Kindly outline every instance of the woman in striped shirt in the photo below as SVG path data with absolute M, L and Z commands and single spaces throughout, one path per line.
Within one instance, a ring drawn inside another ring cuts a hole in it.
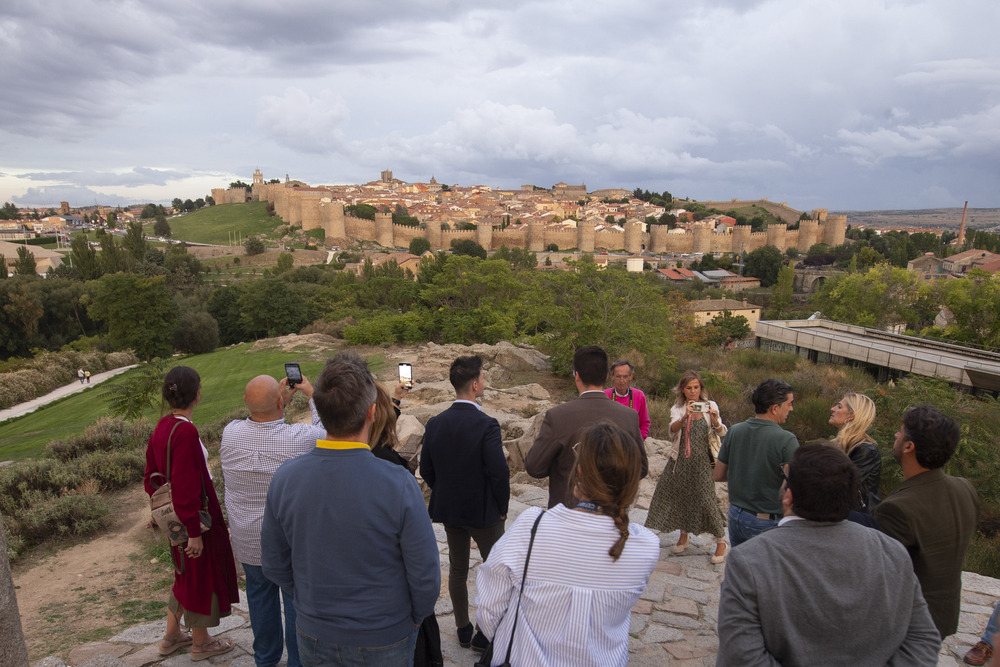
M 641 454 L 637 444 L 618 427 L 605 421 L 588 429 L 575 447 L 578 461 L 573 483 L 578 502 L 572 509 L 557 503 L 539 522 L 518 612 L 511 656 L 512 664 L 555 666 L 596 666 L 625 665 L 628 661 L 628 635 L 631 609 L 640 597 L 659 558 L 659 540 L 649 529 L 629 523 L 628 510 L 636 496 L 641 475 Z M 532 526 L 542 509 L 528 508 L 492 549 L 489 559 L 479 568 L 477 579 L 477 621 L 482 632 L 494 641 L 493 666 L 504 662 L 515 617 Z

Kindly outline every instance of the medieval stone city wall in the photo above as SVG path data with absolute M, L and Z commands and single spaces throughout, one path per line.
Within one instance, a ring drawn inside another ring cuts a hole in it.
M 301 226 L 306 230 L 323 228 L 328 242 L 345 244 L 355 239 L 376 242 L 387 248 L 408 247 L 411 240 L 417 237 L 427 238 L 433 250 L 449 249 L 452 240 L 472 240 L 491 251 L 504 246 L 540 252 L 553 243 L 561 250 L 577 249 L 583 252 L 593 252 L 599 249 L 637 254 L 644 251 L 656 253 L 746 253 L 770 244 L 783 252 L 788 248 L 795 248 L 804 253 L 815 243 L 825 243 L 833 247 L 845 242 L 846 216 L 829 214 L 825 209 L 813 210 L 811 219 L 799 220 L 800 214 L 785 205 L 761 200 L 756 201 L 702 202 L 716 208 L 739 208 L 750 205 L 761 206 L 781 219 L 799 223 L 799 229 L 789 230 L 786 225 L 774 224 L 762 232 L 752 232 L 749 226 L 734 225 L 730 233 L 717 233 L 707 224 L 695 223 L 688 232 L 670 234 L 666 226 L 653 225 L 643 232 L 643 222 L 626 222 L 624 232 L 609 230 L 596 231 L 594 224 L 578 223 L 577 229 L 556 228 L 548 229 L 543 223 L 534 222 L 521 229 L 495 229 L 490 225 L 480 225 L 474 230 L 440 230 L 435 222 L 425 228 L 393 224 L 390 213 L 377 213 L 375 222 L 345 215 L 343 201 L 334 201 L 327 190 L 291 188 L 282 183 L 268 184 L 254 182 L 252 197 L 273 203 L 276 215 L 288 224 Z M 217 204 L 246 200 L 246 189 L 240 188 L 232 190 L 212 190 Z

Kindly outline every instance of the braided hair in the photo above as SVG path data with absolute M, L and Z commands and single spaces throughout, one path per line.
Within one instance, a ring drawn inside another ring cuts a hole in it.
M 578 460 L 571 483 L 581 496 L 597 504 L 605 514 L 612 518 L 619 533 L 619 537 L 609 550 L 609 554 L 615 562 L 620 557 L 629 535 L 629 523 L 628 510 L 637 495 L 641 474 L 641 453 L 639 444 L 614 423 L 604 421 L 588 428 L 582 433 L 578 448 Z

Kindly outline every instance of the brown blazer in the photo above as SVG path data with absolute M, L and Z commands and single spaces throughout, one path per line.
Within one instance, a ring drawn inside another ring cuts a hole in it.
M 609 421 L 619 426 L 639 444 L 642 457 L 642 477 L 648 474 L 648 460 L 639 428 L 638 414 L 635 410 L 619 404 L 607 397 L 602 390 L 582 393 L 577 399 L 552 408 L 545 413 L 539 434 L 525 459 L 525 468 L 529 475 L 538 478 L 549 477 L 549 495 L 548 508 L 560 503 L 572 508 L 577 502 L 568 483 L 576 460 L 571 447 L 579 441 L 579 434 L 585 428 L 603 421 Z
M 943 638 L 957 631 L 961 602 L 961 575 L 964 556 L 977 527 L 979 511 L 978 495 L 967 479 L 948 476 L 940 469 L 933 469 L 903 481 L 896 490 L 875 507 L 874 515 L 882 532 L 896 539 L 907 548 L 934 623 Z

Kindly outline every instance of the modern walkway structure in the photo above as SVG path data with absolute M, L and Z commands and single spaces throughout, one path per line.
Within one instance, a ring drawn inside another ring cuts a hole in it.
M 794 353 L 818 363 L 836 363 L 867 367 L 876 372 L 880 381 L 910 373 L 931 377 L 939 377 L 951 383 L 979 390 L 995 392 L 1000 391 L 1000 353 L 991 351 L 909 336 L 819 319 L 811 320 L 758 321 L 756 329 L 760 349 Z

